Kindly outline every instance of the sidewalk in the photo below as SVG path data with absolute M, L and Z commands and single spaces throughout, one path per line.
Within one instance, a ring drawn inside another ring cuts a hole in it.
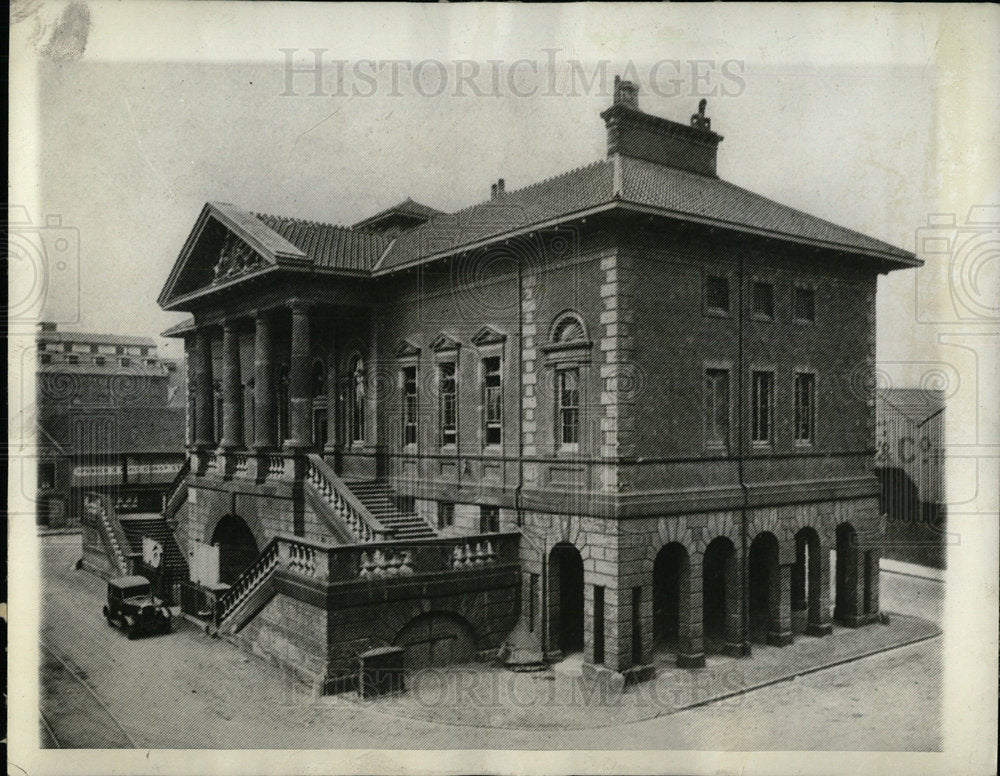
M 703 669 L 679 669 L 665 658 L 657 668 L 657 678 L 619 691 L 585 681 L 580 677 L 550 669 L 536 673 L 513 673 L 499 666 L 469 665 L 426 670 L 410 675 L 406 693 L 362 702 L 354 692 L 324 699 L 322 703 L 334 706 L 351 705 L 396 716 L 458 726 L 560 730 L 600 728 L 651 719 L 713 702 L 739 704 L 744 693 L 940 635 L 941 630 L 931 623 L 915 617 L 892 614 L 888 625 L 876 624 L 857 629 L 835 626 L 833 634 L 822 638 L 799 636 L 793 644 L 783 648 L 755 644 L 751 657 L 741 659 L 710 655 Z
M 942 582 L 945 582 L 945 571 L 930 567 L 884 558 L 880 559 L 880 568 L 882 571 L 910 576 Z

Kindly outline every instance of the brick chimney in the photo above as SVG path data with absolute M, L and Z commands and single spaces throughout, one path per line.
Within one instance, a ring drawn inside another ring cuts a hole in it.
M 707 100 L 700 100 L 698 112 L 692 115 L 688 125 L 642 112 L 639 107 L 639 91 L 637 85 L 616 75 L 614 85 L 614 100 L 612 106 L 600 114 L 606 123 L 608 142 L 608 157 L 618 154 L 716 178 L 717 145 L 724 139 L 710 129 L 710 120 L 705 114 Z

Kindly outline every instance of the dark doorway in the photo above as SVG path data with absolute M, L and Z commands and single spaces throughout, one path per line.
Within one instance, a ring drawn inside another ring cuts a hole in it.
M 774 626 L 779 616 L 779 598 L 778 542 L 772 533 L 764 532 L 756 537 L 751 545 L 749 555 L 749 595 L 750 635 L 751 641 L 766 643 L 769 630 L 779 630 Z
M 835 603 L 834 618 L 853 624 L 858 614 L 857 610 L 856 591 L 857 586 L 858 546 L 857 534 L 849 523 L 844 523 L 838 526 L 836 533 Z
M 219 546 L 219 582 L 230 584 L 236 580 L 242 572 L 256 560 L 259 550 L 252 532 L 244 520 L 236 515 L 227 515 L 218 522 L 212 536 L 211 543 Z
M 576 548 L 568 544 L 560 544 L 553 548 L 550 558 L 552 577 L 553 597 L 558 609 L 554 614 L 557 619 L 557 637 L 559 650 L 565 655 L 582 651 L 584 647 L 584 575 L 582 557 Z
M 677 650 L 680 631 L 680 619 L 682 590 L 687 590 L 688 556 L 686 549 L 680 543 L 669 543 L 660 550 L 654 563 L 653 596 L 653 637 L 658 646 L 673 651 Z
M 722 652 L 728 635 L 735 635 L 739 629 L 734 630 L 731 621 L 738 622 L 740 615 L 740 601 L 736 565 L 736 553 L 734 544 L 727 537 L 718 537 L 707 546 L 703 562 L 703 626 L 706 651 Z

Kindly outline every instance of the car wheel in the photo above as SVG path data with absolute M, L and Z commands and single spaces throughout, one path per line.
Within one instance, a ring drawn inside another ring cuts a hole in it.
M 126 635 L 129 640 L 135 639 L 137 635 L 137 627 L 134 625 L 126 625 Z

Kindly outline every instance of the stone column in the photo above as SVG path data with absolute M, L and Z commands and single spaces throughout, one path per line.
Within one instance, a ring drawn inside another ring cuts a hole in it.
M 230 449 L 243 447 L 244 442 L 243 427 L 242 387 L 240 371 L 240 349 L 239 334 L 234 321 L 228 321 L 224 324 L 223 333 L 223 436 L 220 442 L 220 447 Z
M 311 444 L 310 354 L 310 332 L 307 306 L 295 300 L 291 306 L 292 328 L 289 386 L 290 404 L 290 438 L 287 442 L 287 446 L 295 448 L 305 448 Z
M 254 378 L 254 388 L 255 432 L 254 447 L 260 450 L 277 446 L 276 433 L 276 415 L 273 358 L 272 323 L 268 313 L 258 310 L 255 323 Z
M 832 633 L 832 627 L 830 619 L 830 594 L 829 590 L 830 576 L 830 555 L 829 548 L 820 543 L 817 547 L 817 558 L 810 558 L 810 566 L 808 570 L 809 580 L 808 621 L 806 631 L 807 635 L 816 636 L 824 636 Z
M 725 607 L 724 640 L 723 652 L 728 655 L 737 657 L 750 655 L 749 636 L 744 629 L 743 610 L 743 587 L 737 554 L 734 550 L 725 557 Z
M 202 326 L 196 332 L 195 348 L 196 352 L 196 384 L 195 403 L 196 421 L 194 445 L 203 449 L 215 447 L 214 422 L 212 356 L 212 349 L 210 331 Z
M 784 646 L 792 643 L 793 639 L 791 627 L 791 580 L 793 564 L 786 564 L 773 567 L 774 574 L 771 581 L 769 621 L 768 626 L 767 642 L 773 646 Z
M 683 569 L 680 587 L 679 614 L 680 615 L 677 666 L 687 668 L 699 668 L 705 665 L 703 622 L 703 566 L 701 554 L 693 554 L 686 564 L 687 568 Z

